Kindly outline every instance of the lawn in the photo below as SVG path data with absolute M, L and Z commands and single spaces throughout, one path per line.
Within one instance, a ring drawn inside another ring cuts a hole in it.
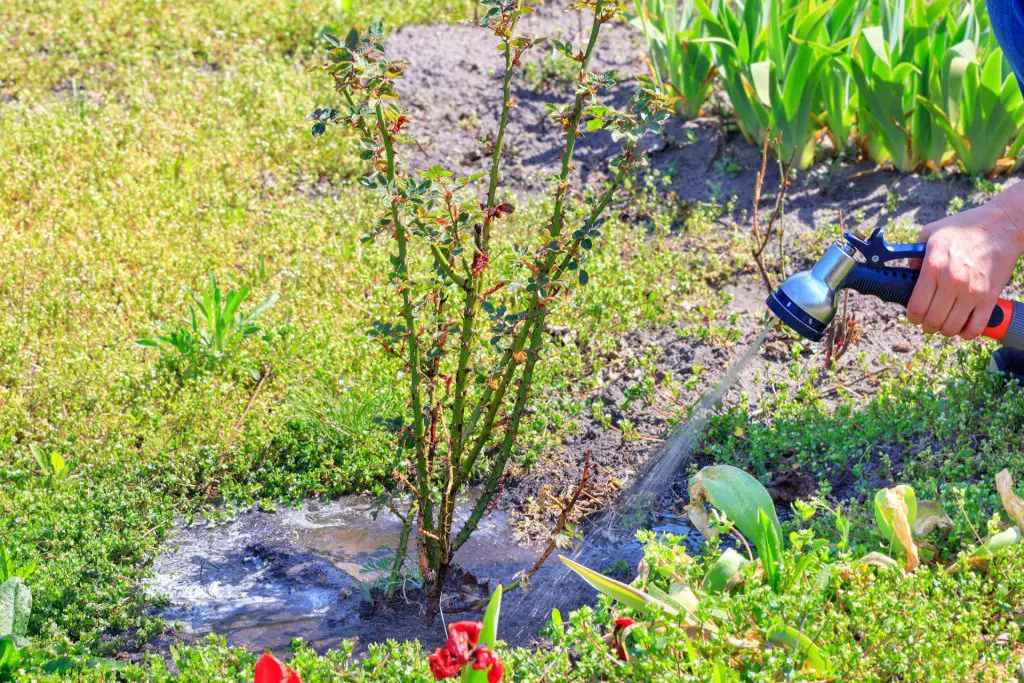
M 383 494 L 397 486 L 393 472 L 402 466 L 386 422 L 405 411 L 407 366 L 369 339 L 370 324 L 398 311 L 388 286 L 389 253 L 359 240 L 377 220 L 380 203 L 357 182 L 364 169 L 352 134 L 310 135 L 309 112 L 333 102 L 329 79 L 319 71 L 323 30 L 340 33 L 384 16 L 389 38 L 472 11 L 470 2 L 369 0 L 345 11 L 341 3 L 288 0 L 185 2 L 12 0 L 0 7 L 0 540 L 15 566 L 34 564 L 29 643 L 16 670 L 0 667 L 0 680 L 61 675 L 80 680 L 250 680 L 257 655 L 221 638 L 188 643 L 154 611 L 161 603 L 139 587 L 180 524 L 356 493 Z M 840 680 L 1008 680 L 1024 654 L 1024 552 L 1019 544 L 977 570 L 944 571 L 981 538 L 1006 526 L 993 477 L 1004 468 L 1024 481 L 1024 391 L 985 371 L 991 346 L 924 338 L 890 307 L 876 308 L 863 296 L 856 308 L 864 339 L 836 368 L 825 370 L 819 349 L 780 329 L 711 422 L 674 489 L 684 499 L 686 477 L 705 464 L 732 463 L 767 483 L 793 469 L 813 479 L 825 510 L 784 520 L 792 590 L 773 593 L 749 568 L 743 589 L 702 598 L 700 617 L 741 638 L 779 623 L 804 625 Z M 538 497 L 539 481 L 575 482 L 583 456 L 564 456 L 565 443 L 586 444 L 592 430 L 603 436 L 593 455 L 609 481 L 631 453 L 625 483 L 768 320 L 758 304 L 765 297 L 749 253 L 749 200 L 761 150 L 716 126 L 675 125 L 652 173 L 619 187 L 586 268 L 591 282 L 558 305 L 558 329 L 542 355 L 509 480 L 526 482 L 525 498 Z M 603 597 L 547 625 L 541 646 L 501 649 L 511 680 L 765 680 L 820 677 L 787 647 L 731 651 L 723 639 L 694 637 L 680 622 L 652 620 L 631 631 L 629 662 L 615 659 L 602 639 L 622 609 Z M 859 228 L 888 224 L 892 235 L 912 240 L 917 224 L 999 191 L 1001 185 L 949 174 L 858 173 L 868 164 L 847 158 L 795 176 L 782 250 L 792 272 L 838 236 L 839 209 Z M 939 499 L 952 520 L 933 564 L 908 575 L 856 565 L 856 557 L 888 546 L 875 527 L 869 503 L 877 488 L 913 484 L 919 499 Z M 250 290 L 243 310 L 273 298 L 237 351 L 198 368 L 171 350 L 138 344 L 183 323 L 194 293 L 210 292 L 212 277 L 222 291 Z M 432 641 L 318 651 L 298 643 L 291 663 L 305 680 L 424 680 Z M 551 218 L 551 195 L 508 192 L 517 207 L 495 236 L 494 278 L 514 280 L 519 263 L 513 252 Z M 668 591 L 674 581 L 699 584 L 717 553 L 688 557 L 677 538 L 644 534 L 648 585 Z M 814 591 L 800 589 L 799 556 L 821 555 Z M 836 505 L 853 526 L 849 542 L 837 549 Z M 600 177 L 578 191 L 591 199 L 608 187 Z M 59 454 L 66 475 L 41 467 Z

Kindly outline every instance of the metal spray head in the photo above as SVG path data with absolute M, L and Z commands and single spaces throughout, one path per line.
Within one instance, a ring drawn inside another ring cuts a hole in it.
M 857 261 L 854 257 L 855 250 L 847 242 L 835 241 L 811 269 L 794 274 L 768 296 L 767 306 L 782 322 L 802 336 L 813 341 L 818 341 L 836 313 L 836 293 Z

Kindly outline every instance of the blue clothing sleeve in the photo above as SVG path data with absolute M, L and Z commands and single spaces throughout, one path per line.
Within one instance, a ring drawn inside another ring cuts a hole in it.
M 987 5 L 992 26 L 996 36 L 1008 61 L 1017 77 L 1018 84 L 1024 91 L 1024 0 L 987 0 Z

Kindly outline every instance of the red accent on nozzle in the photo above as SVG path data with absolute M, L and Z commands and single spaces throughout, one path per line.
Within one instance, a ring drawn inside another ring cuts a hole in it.
M 1005 335 L 1012 321 L 1014 313 L 1014 303 L 1005 299 L 998 299 L 997 306 L 1003 313 L 1001 321 L 996 325 L 987 328 L 983 331 L 983 335 L 995 340 L 1001 340 Z

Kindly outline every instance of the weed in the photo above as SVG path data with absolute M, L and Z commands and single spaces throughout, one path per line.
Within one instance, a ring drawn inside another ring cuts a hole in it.
M 32 454 L 44 475 L 54 480 L 59 481 L 63 479 L 67 476 L 70 469 L 64 459 L 58 452 L 54 451 L 47 452 L 38 444 L 32 443 L 29 447 Z
M 200 294 L 189 292 L 189 312 L 181 326 L 165 326 L 164 333 L 153 338 L 138 339 L 137 343 L 140 347 L 159 350 L 163 362 L 174 371 L 187 376 L 221 365 L 235 356 L 244 342 L 259 333 L 260 329 L 255 323 L 277 300 L 276 294 L 269 297 L 244 313 L 241 309 L 250 293 L 247 287 L 223 294 L 214 276 L 209 275 L 209 288 Z

